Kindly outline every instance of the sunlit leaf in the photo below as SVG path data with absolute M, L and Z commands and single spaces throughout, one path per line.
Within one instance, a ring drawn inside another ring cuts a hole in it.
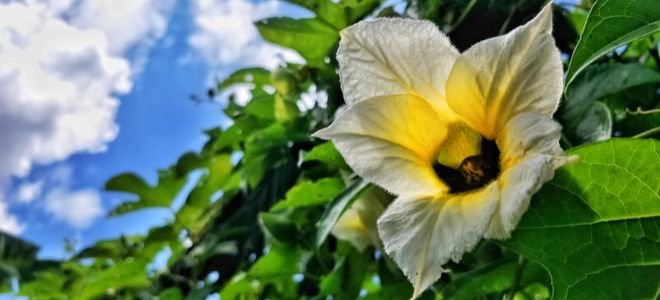
M 277 94 L 275 96 L 274 109 L 274 113 L 277 121 L 284 123 L 290 122 L 296 118 L 299 114 L 299 110 L 295 102 L 291 100 L 284 96 Z
M 651 299 L 657 296 L 658 279 L 660 275 L 660 166 L 660 142 L 651 140 L 616 139 L 581 147 L 569 152 L 580 157 L 578 162 L 558 170 L 554 179 L 537 194 L 511 239 L 505 242 L 505 246 L 546 267 L 552 275 L 554 299 L 603 299 L 618 295 L 630 299 Z
M 342 156 L 336 149 L 332 142 L 325 142 L 316 146 L 310 151 L 303 156 L 303 162 L 317 161 L 322 163 L 330 167 L 338 169 L 343 168 L 348 168 Z
M 158 184 L 155 186 L 150 186 L 140 177 L 131 173 L 126 173 L 115 176 L 108 181 L 105 186 L 105 190 L 131 193 L 137 195 L 138 199 L 121 204 L 109 212 L 110 216 L 120 215 L 146 208 L 153 208 L 158 207 L 165 208 L 169 208 L 173 200 L 185 183 L 186 179 L 185 177 L 180 178 L 172 172 L 168 170 L 163 170 L 159 172 Z
M 516 270 L 518 263 L 513 259 L 505 259 L 488 264 L 485 264 L 469 272 L 453 276 L 451 283 L 443 287 L 442 292 L 443 296 L 448 298 L 457 300 L 464 299 L 476 299 L 490 295 L 496 295 L 505 293 L 509 291 L 514 283 Z M 524 266 L 522 277 L 519 283 L 519 287 L 524 287 L 532 283 L 545 282 L 549 282 L 548 274 L 540 265 L 527 262 Z
M 258 21 L 256 25 L 264 39 L 271 42 L 297 51 L 306 60 L 309 65 L 316 66 L 322 66 L 325 62 L 327 56 L 330 55 L 329 51 L 338 40 L 339 36 L 337 30 L 325 23 L 316 19 L 294 19 L 286 17 L 279 17 Z
M 146 267 L 149 262 L 142 260 L 129 260 L 110 267 L 105 270 L 95 272 L 91 272 L 82 277 L 72 285 L 71 290 L 67 292 L 75 299 L 90 299 L 106 295 L 111 297 L 124 288 L 132 288 L 147 287 L 150 283 L 146 273 Z
M 334 1 L 322 0 L 286 0 L 289 2 L 299 5 L 308 9 L 316 14 L 318 18 L 332 25 L 335 29 L 340 30 L 344 28 L 362 17 L 366 13 L 374 9 L 380 4 L 381 0 L 347 0 L 332 2 Z
M 581 71 L 587 66 L 603 55 L 611 51 L 617 47 L 655 32 L 660 31 L 660 2 L 656 0 L 598 0 L 594 4 L 588 16 L 579 41 L 575 48 L 567 72 L 566 81 L 569 85 Z
M 230 75 L 217 85 L 217 89 L 221 91 L 238 84 L 252 84 L 258 88 L 262 88 L 270 83 L 270 71 L 263 68 L 244 68 L 236 71 Z
M 241 273 L 231 279 L 226 286 L 222 289 L 220 293 L 221 299 L 258 299 L 261 290 L 261 286 L 258 280 L 249 278 L 246 273 Z
M 285 199 L 274 206 L 272 210 L 276 210 L 289 207 L 300 207 L 313 206 L 325 204 L 331 201 L 345 188 L 342 180 L 335 178 L 325 178 L 315 182 L 309 181 L 304 181 L 298 184 L 287 192 Z
M 263 95 L 265 96 L 253 97 L 252 99 L 245 107 L 243 110 L 244 113 L 252 116 L 259 119 L 270 121 L 275 121 L 275 101 L 274 96 L 270 95 Z
M 259 258 L 250 269 L 248 273 L 250 277 L 264 280 L 283 276 L 290 278 L 295 274 L 301 272 L 305 261 L 306 256 L 300 249 L 293 247 L 279 245 L 273 247 L 267 254 Z
M 215 194 L 221 191 L 231 174 L 232 166 L 229 155 L 218 155 L 209 159 L 205 168 L 205 172 L 199 180 L 197 186 L 191 191 L 183 205 L 177 212 L 176 217 L 178 222 L 177 224 L 194 233 L 198 233 L 209 220 L 207 219 L 212 215 L 206 215 L 209 205 L 214 199 Z

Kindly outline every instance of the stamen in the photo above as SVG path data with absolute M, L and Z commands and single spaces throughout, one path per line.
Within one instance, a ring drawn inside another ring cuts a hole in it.
M 495 142 L 483 138 L 481 142 L 481 154 L 465 158 L 457 169 L 455 169 L 436 163 L 433 167 L 436 173 L 450 188 L 450 193 L 457 193 L 464 192 L 480 188 L 486 185 L 496 179 L 500 172 L 499 163 L 499 158 L 500 152 Z

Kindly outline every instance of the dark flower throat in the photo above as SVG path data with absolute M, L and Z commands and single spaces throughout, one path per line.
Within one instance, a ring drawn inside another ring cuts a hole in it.
M 496 179 L 500 172 L 499 161 L 500 152 L 495 142 L 486 139 L 482 139 L 481 148 L 481 155 L 477 155 L 468 157 L 463 160 L 458 169 L 454 169 L 436 162 L 433 166 L 435 172 L 450 188 L 450 193 L 460 193 L 480 188 L 486 185 Z

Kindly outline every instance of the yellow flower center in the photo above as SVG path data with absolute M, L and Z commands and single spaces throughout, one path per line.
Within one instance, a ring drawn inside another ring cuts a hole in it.
M 495 142 L 484 138 L 464 124 L 459 123 L 450 125 L 449 129 L 449 133 L 446 139 L 443 143 L 439 152 L 437 160 L 433 166 L 434 169 L 439 178 L 449 186 L 451 193 L 459 193 L 481 188 L 496 179 L 500 172 L 500 162 L 499 160 L 500 152 Z

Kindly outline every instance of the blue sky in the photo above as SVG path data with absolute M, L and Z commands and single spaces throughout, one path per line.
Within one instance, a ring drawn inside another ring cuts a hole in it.
M 17 15 L 15 23 L 0 21 L 0 87 L 19 86 L 13 94 L 0 92 L 0 145 L 10 145 L 0 153 L 10 165 L 0 175 L 0 229 L 14 233 L 40 246 L 41 258 L 63 258 L 65 237 L 77 240 L 81 248 L 97 240 L 144 232 L 152 225 L 163 223 L 169 216 L 168 211 L 155 209 L 113 218 L 105 218 L 106 211 L 132 196 L 102 191 L 106 179 L 123 172 L 134 172 L 154 183 L 157 169 L 169 167 L 184 152 L 199 149 L 205 140 L 202 130 L 226 124 L 219 104 L 195 103 L 189 97 L 194 94 L 204 97 L 212 78 L 220 77 L 241 66 L 252 65 L 275 66 L 284 58 L 298 60 L 297 54 L 264 43 L 249 25 L 252 20 L 271 15 L 305 16 L 308 12 L 279 2 L 238 0 L 214 1 L 155 1 L 143 0 L 129 5 L 115 16 L 98 16 L 113 1 L 67 1 L 51 4 L 35 1 L 0 3 L 0 15 Z M 35 46 L 41 56 L 39 31 L 47 32 L 51 27 L 64 31 L 61 52 L 46 54 L 34 63 Z M 71 85 L 87 88 L 90 79 L 103 83 L 91 91 L 58 93 Z M 55 77 L 54 92 L 31 95 L 31 91 L 45 89 L 44 81 Z M 43 68 L 43 60 L 56 62 L 58 71 L 68 75 L 58 77 L 56 72 Z M 33 24 L 20 24 L 30 17 L 36 18 Z M 16 104 L 21 110 L 3 110 Z M 70 40 L 77 46 L 79 38 L 80 47 L 65 45 Z M 44 118 L 35 118 L 43 109 Z M 16 59 L 25 52 L 24 60 Z

